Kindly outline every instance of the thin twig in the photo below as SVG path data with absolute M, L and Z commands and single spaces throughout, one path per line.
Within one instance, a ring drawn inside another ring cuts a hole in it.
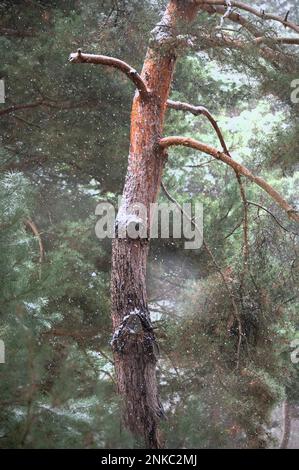
M 247 202 L 250 206 L 251 205 L 258 207 L 258 208 L 263 210 L 271 216 L 277 224 L 277 225 L 281 227 L 285 232 L 295 234 L 293 235 L 298 235 L 298 233 L 294 232 L 291 231 L 284 227 L 274 214 L 268 209 L 265 207 L 255 202 L 247 200 Z
M 225 12 L 221 18 L 220 22 L 219 29 L 222 29 L 225 19 L 229 16 L 232 11 L 232 5 L 230 0 L 226 0 L 226 4 L 227 8 Z

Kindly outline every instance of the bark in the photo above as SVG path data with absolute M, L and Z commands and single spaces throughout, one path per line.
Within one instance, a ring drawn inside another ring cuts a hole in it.
M 123 408 L 124 420 L 129 430 L 137 436 L 142 437 L 149 448 L 160 448 L 162 444 L 158 429 L 158 420 L 164 413 L 159 399 L 156 376 L 157 346 L 148 308 L 146 288 L 146 266 L 149 247 L 148 240 L 127 238 L 115 238 L 113 242 L 112 265 L 112 314 L 114 333 L 112 344 L 114 353 L 118 390 L 123 398 Z M 136 93 L 133 103 L 131 118 L 131 129 L 129 161 L 122 202 L 117 221 L 117 230 L 123 229 L 127 221 L 124 215 L 128 206 L 136 202 L 143 203 L 149 212 L 149 204 L 156 201 L 161 182 L 162 173 L 166 157 L 165 151 L 158 145 L 162 134 L 166 106 L 176 59 L 175 42 L 175 29 L 179 22 L 192 20 L 197 8 L 192 2 L 175 0 L 170 0 L 162 20 L 153 31 L 141 76 L 151 94 L 150 99 L 141 99 L 140 94 Z

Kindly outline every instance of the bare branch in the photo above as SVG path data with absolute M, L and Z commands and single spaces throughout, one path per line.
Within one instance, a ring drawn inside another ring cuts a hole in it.
M 40 252 L 39 261 L 41 264 L 44 258 L 44 249 L 42 241 L 40 234 L 36 225 L 32 220 L 28 219 L 26 220 L 25 221 L 25 225 L 30 228 L 30 229 L 34 235 L 37 239 L 39 244 L 39 250 Z
M 167 103 L 168 107 L 172 109 L 184 111 L 188 111 L 194 115 L 203 115 L 207 117 L 216 132 L 224 152 L 229 156 L 229 152 L 224 139 L 221 131 L 216 121 L 211 114 L 208 109 L 203 106 L 194 106 L 187 103 L 168 100 Z
M 278 22 L 287 27 L 299 33 L 299 26 L 293 22 L 287 20 L 286 16 L 281 16 L 273 14 L 266 13 L 253 7 L 246 3 L 235 1 L 231 1 L 230 3 L 232 7 L 234 7 L 252 14 L 257 17 L 263 20 L 270 20 Z M 216 6 L 218 5 L 227 7 L 227 0 L 197 0 L 196 2 L 201 8 L 201 5 L 209 5 Z
M 69 57 L 69 61 L 73 63 L 87 63 L 104 65 L 116 68 L 125 74 L 135 85 L 139 92 L 143 100 L 149 98 L 150 94 L 149 90 L 147 88 L 145 83 L 137 71 L 124 61 L 111 57 L 102 55 L 88 54 L 82 53 L 80 48 L 76 53 L 71 53 Z
M 286 211 L 290 219 L 299 222 L 299 213 L 291 206 L 285 200 L 277 191 L 262 178 L 254 175 L 245 167 L 231 158 L 226 153 L 218 151 L 217 149 L 207 144 L 202 143 L 194 139 L 180 136 L 174 136 L 160 139 L 160 146 L 163 148 L 168 148 L 169 146 L 180 145 L 196 149 L 213 157 L 225 163 L 235 170 L 236 172 L 245 176 L 251 181 L 258 185 L 272 197 L 282 209 Z
M 241 221 L 237 223 L 234 227 L 229 233 L 229 234 L 224 237 L 223 240 L 225 240 L 232 236 L 238 228 L 242 225 L 243 221 L 243 218 Z

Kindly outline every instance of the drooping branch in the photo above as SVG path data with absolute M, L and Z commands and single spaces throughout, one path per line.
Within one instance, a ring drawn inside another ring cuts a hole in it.
M 104 65 L 116 68 L 125 74 L 134 84 L 138 90 L 142 99 L 146 99 L 149 98 L 150 94 L 149 90 L 147 88 L 145 83 L 141 77 L 135 69 L 125 62 L 119 59 L 113 57 L 101 55 L 91 54 L 82 53 L 80 48 L 76 53 L 71 53 L 69 57 L 69 61 L 73 63 L 82 63 L 97 64 Z
M 249 247 L 248 224 L 248 204 L 244 187 L 240 174 L 236 170 L 235 172 L 238 183 L 241 197 L 243 205 L 243 267 L 240 278 L 240 291 L 242 297 L 242 293 L 244 285 L 245 276 L 248 269 L 249 257 Z
M 44 258 L 44 248 L 42 240 L 40 234 L 36 225 L 32 220 L 28 219 L 25 220 L 25 225 L 31 230 L 33 234 L 36 238 L 38 240 L 40 256 L 39 257 L 39 261 L 41 264 Z
M 34 108 L 42 105 L 41 99 L 37 101 L 32 103 L 27 103 L 23 104 L 13 105 L 7 108 L 0 110 L 0 116 L 7 114 L 12 113 L 19 110 Z
M 167 102 L 167 106 L 172 109 L 190 112 L 194 115 L 203 115 L 207 117 L 214 129 L 218 137 L 224 152 L 229 156 L 229 152 L 224 139 L 221 131 L 216 121 L 211 114 L 208 109 L 203 106 L 196 106 L 183 102 L 179 102 L 168 100 Z
M 200 151 L 213 157 L 218 160 L 222 161 L 231 167 L 238 173 L 246 177 L 259 186 L 270 195 L 272 199 L 274 199 L 281 208 L 286 211 L 290 219 L 299 222 L 299 213 L 291 206 L 288 203 L 275 189 L 262 178 L 251 173 L 246 167 L 232 159 L 232 158 L 225 153 L 219 151 L 215 148 L 191 138 L 179 136 L 174 136 L 160 139 L 160 146 L 163 148 L 167 148 L 171 146 L 183 145 Z
M 286 16 L 281 16 L 274 14 L 267 13 L 263 10 L 259 10 L 246 3 L 235 1 L 230 1 L 230 6 L 247 12 L 263 20 L 268 20 L 278 22 L 287 28 L 289 28 L 299 33 L 299 26 L 293 22 L 289 21 Z M 201 7 L 207 5 L 217 6 L 218 5 L 227 7 L 227 0 L 196 0 L 197 5 Z
M 211 259 L 213 264 L 220 276 L 230 299 L 233 309 L 233 317 L 237 323 L 238 327 L 238 342 L 236 358 L 236 370 L 240 369 L 239 368 L 240 362 L 240 356 L 242 340 L 243 336 L 242 324 L 240 314 L 235 298 L 234 294 L 228 282 L 227 281 L 226 277 L 204 237 L 203 238 L 203 246 L 206 251 Z M 174 197 L 170 194 L 163 181 L 162 180 L 161 186 L 167 198 L 177 206 L 181 213 L 193 226 L 200 236 L 202 235 L 201 231 L 194 220 L 185 212 L 183 208 Z
M 222 28 L 226 18 L 229 16 L 232 11 L 233 10 L 231 1 L 230 0 L 226 0 L 226 2 L 227 8 L 225 12 L 221 18 L 220 25 L 219 27 Z

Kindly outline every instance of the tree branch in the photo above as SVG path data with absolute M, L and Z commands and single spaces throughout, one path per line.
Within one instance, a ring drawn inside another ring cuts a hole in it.
M 228 14 L 227 18 L 231 21 L 242 26 L 247 31 L 254 36 L 257 41 L 257 43 L 252 42 L 253 45 L 257 44 L 267 43 L 267 45 L 258 49 L 263 58 L 271 62 L 276 64 L 279 59 L 283 60 L 285 66 L 289 68 L 287 61 L 290 59 L 272 47 L 271 46 L 278 44 L 290 44 L 297 45 L 297 38 L 292 38 L 284 37 L 276 38 L 266 38 L 263 31 L 241 14 L 233 11 Z M 205 39 L 210 42 L 212 47 L 228 47 L 241 49 L 250 46 L 251 42 L 247 41 L 235 40 L 226 35 L 222 35 L 222 37 L 211 37 L 205 34 Z M 225 6 L 213 5 L 205 3 L 200 8 L 208 13 L 212 15 L 215 14 L 224 15 L 226 11 Z M 273 42 L 270 45 L 270 40 Z
M 34 235 L 37 239 L 39 244 L 39 248 L 40 254 L 39 259 L 39 263 L 43 263 L 42 262 L 44 258 L 44 249 L 41 237 L 36 225 L 32 220 L 28 219 L 26 220 L 25 221 L 25 225 L 30 228 L 30 229 Z
M 258 10 L 248 4 L 242 2 L 234 1 L 230 1 L 231 7 L 234 7 L 252 14 L 257 17 L 263 20 L 270 20 L 278 22 L 287 27 L 299 33 L 299 26 L 293 22 L 289 21 L 285 16 L 281 16 L 273 14 L 265 13 L 264 11 Z M 207 5 L 217 6 L 218 5 L 227 7 L 227 0 L 196 0 L 196 2 L 200 7 Z
M 241 174 L 259 186 L 270 195 L 272 199 L 274 199 L 281 208 L 286 211 L 290 219 L 299 222 L 299 213 L 291 206 L 285 200 L 277 191 L 262 178 L 254 175 L 245 167 L 231 158 L 226 153 L 218 151 L 217 149 L 207 144 L 202 143 L 194 139 L 178 136 L 174 136 L 160 139 L 160 146 L 163 148 L 167 148 L 170 146 L 181 145 L 195 149 L 210 155 L 216 159 L 222 161 L 234 169 L 237 173 Z
M 167 106 L 172 109 L 184 111 L 188 111 L 194 115 L 202 115 L 206 116 L 212 125 L 218 137 L 224 152 L 229 156 L 229 152 L 224 139 L 221 131 L 216 121 L 211 114 L 208 109 L 203 106 L 194 106 L 190 104 L 183 102 L 179 102 L 168 100 L 167 102 Z
M 220 24 L 219 26 L 220 30 L 223 26 L 225 19 L 229 16 L 232 11 L 232 4 L 230 0 L 226 0 L 226 8 L 227 8 L 225 12 L 221 18 Z
M 30 109 L 35 108 L 41 106 L 57 109 L 70 109 L 77 108 L 85 106 L 91 106 L 97 103 L 93 100 L 94 101 L 89 100 L 81 101 L 61 101 L 53 100 L 51 101 L 47 100 L 41 99 L 31 103 L 18 104 L 10 106 L 7 108 L 0 110 L 0 116 L 12 113 L 26 109 Z
M 69 61 L 73 63 L 87 63 L 104 65 L 116 68 L 122 72 L 134 83 L 140 94 L 141 98 L 145 100 L 149 98 L 150 94 L 145 83 L 137 71 L 124 61 L 111 57 L 102 55 L 88 54 L 82 53 L 80 48 L 76 53 L 71 53 L 69 57 Z
M 11 113 L 15 111 L 26 109 L 34 108 L 42 105 L 42 101 L 40 100 L 37 101 L 32 103 L 28 103 L 24 104 L 13 105 L 7 108 L 0 110 L 0 116 Z
M 250 21 L 239 13 L 235 12 L 230 12 L 227 16 L 227 18 L 231 21 L 240 25 L 256 37 L 262 36 L 261 35 L 260 30 Z M 216 14 L 224 15 L 226 11 L 226 8 L 222 6 L 217 6 L 206 4 L 200 6 L 201 10 L 205 11 L 211 15 Z
M 247 204 L 250 205 L 254 206 L 260 209 L 261 209 L 267 213 L 272 217 L 279 227 L 280 227 L 286 232 L 291 233 L 295 235 L 299 235 L 296 233 L 291 231 L 284 227 L 274 214 L 268 209 L 260 204 L 247 200 Z

